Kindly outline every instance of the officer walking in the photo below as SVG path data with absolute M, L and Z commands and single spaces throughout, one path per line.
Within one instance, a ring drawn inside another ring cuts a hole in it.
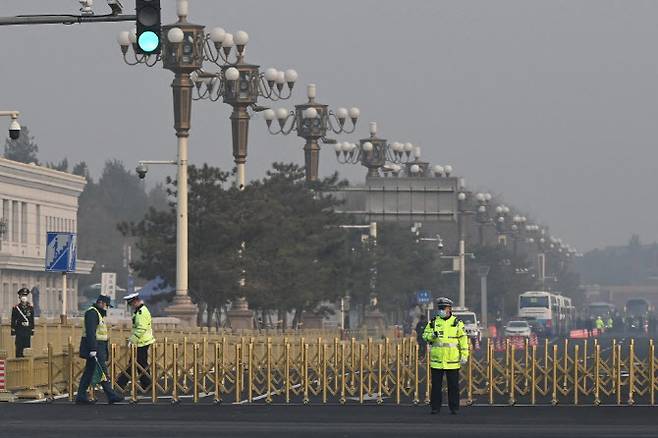
M 140 298 L 138 293 L 134 293 L 128 295 L 123 298 L 131 308 L 133 312 L 132 319 L 132 330 L 131 335 L 128 341 L 129 346 L 134 345 L 137 349 L 137 362 L 142 369 L 148 371 L 148 358 L 149 346 L 156 342 L 152 330 L 152 320 L 151 315 L 148 309 Z M 120 387 L 124 387 L 130 380 L 132 363 L 129 363 L 127 370 L 122 373 L 116 382 Z M 141 389 L 145 390 L 150 386 L 151 380 L 147 373 L 143 371 L 138 371 Z
M 423 339 L 431 344 L 430 357 L 430 362 L 432 377 L 431 402 L 431 414 L 437 414 L 440 410 L 442 403 L 442 387 L 444 374 L 446 375 L 448 390 L 448 404 L 451 414 L 456 414 L 459 408 L 459 370 L 461 366 L 467 363 L 469 354 L 469 343 L 464 328 L 464 324 L 451 313 L 453 302 L 449 298 L 442 297 L 437 299 L 438 314 L 427 325 L 423 334 Z
M 99 367 L 106 377 L 108 374 L 106 363 L 108 354 L 108 329 L 105 323 L 106 309 L 111 306 L 111 299 L 107 296 L 100 295 L 92 306 L 84 313 L 84 331 L 81 340 L 79 357 L 86 359 L 85 368 L 80 380 L 75 403 L 84 405 L 96 403 L 87 398 L 87 390 L 91 383 L 95 372 Z M 102 387 L 107 397 L 109 405 L 122 401 L 124 398 L 113 390 L 110 381 L 106 380 L 101 382 Z
M 34 333 L 34 308 L 28 301 L 29 289 L 25 288 L 20 288 L 18 292 L 20 302 L 12 308 L 11 323 L 11 335 L 15 337 L 15 353 L 17 358 L 24 357 L 24 348 L 31 348 L 31 338 Z

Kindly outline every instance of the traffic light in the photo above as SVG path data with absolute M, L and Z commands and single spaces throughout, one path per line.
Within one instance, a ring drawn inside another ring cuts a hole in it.
M 159 54 L 161 50 L 161 13 L 160 0 L 136 0 L 136 19 L 137 41 L 137 53 L 142 54 Z

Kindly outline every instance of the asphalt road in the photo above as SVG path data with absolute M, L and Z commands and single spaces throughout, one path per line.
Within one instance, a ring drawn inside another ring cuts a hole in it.
M 70 404 L 7 404 L 0 407 L 0 437 L 71 437 L 86 436 L 160 438 L 220 436 L 233 437 L 372 437 L 439 436 L 466 437 L 579 437 L 630 437 L 637 438 L 658 436 L 657 408 L 643 407 L 464 407 L 456 417 L 444 412 L 438 415 L 429 415 L 428 407 L 380 406 L 310 406 L 290 405 L 286 406 L 182 405 L 174 406 L 165 403 L 157 405 L 78 406 Z

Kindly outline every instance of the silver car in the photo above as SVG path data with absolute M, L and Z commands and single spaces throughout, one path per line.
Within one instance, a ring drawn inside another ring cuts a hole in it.
M 527 321 L 521 320 L 516 320 L 514 321 L 509 321 L 505 328 L 504 333 L 506 337 L 511 337 L 515 336 L 522 337 L 531 337 L 531 328 Z

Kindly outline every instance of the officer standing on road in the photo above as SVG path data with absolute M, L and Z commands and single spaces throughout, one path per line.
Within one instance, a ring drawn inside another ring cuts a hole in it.
M 86 359 L 85 369 L 81 377 L 75 402 L 77 404 L 94 404 L 95 402 L 87 398 L 87 390 L 92 382 L 92 378 L 99 367 L 107 378 L 108 372 L 106 364 L 108 353 L 108 329 L 105 323 L 106 309 L 111 306 L 111 299 L 107 296 L 100 295 L 97 299 L 95 304 L 86 311 L 84 315 L 84 331 L 81 340 L 79 357 Z M 101 382 L 102 387 L 107 397 L 109 405 L 122 401 L 124 398 L 113 390 L 110 381 L 106 380 Z
M 132 319 L 132 332 L 128 342 L 129 346 L 134 345 L 137 349 L 137 362 L 143 370 L 148 370 L 148 356 L 149 346 L 155 342 L 152 327 L 152 320 L 151 315 L 148 309 L 140 298 L 138 293 L 134 293 L 128 295 L 123 298 L 131 308 L 133 312 Z M 132 363 L 130 363 L 126 371 L 122 372 L 116 383 L 121 387 L 125 387 L 130 379 Z M 151 385 L 151 379 L 146 373 L 138 370 L 140 385 L 142 389 L 146 390 Z
M 427 325 L 423 334 L 423 339 L 432 344 L 430 353 L 432 373 L 431 406 L 431 414 L 439 413 L 442 402 L 442 391 L 443 375 L 446 375 L 448 387 L 448 405 L 452 414 L 456 414 L 459 408 L 459 371 L 461 366 L 467 363 L 469 355 L 469 344 L 463 322 L 451 314 L 453 303 L 450 299 L 443 297 L 437 299 L 438 314 Z
M 31 338 L 34 333 L 34 308 L 28 301 L 29 289 L 25 288 L 20 288 L 18 292 L 20 302 L 12 308 L 11 323 L 11 335 L 15 337 L 15 354 L 17 358 L 24 357 L 24 348 L 31 348 Z

